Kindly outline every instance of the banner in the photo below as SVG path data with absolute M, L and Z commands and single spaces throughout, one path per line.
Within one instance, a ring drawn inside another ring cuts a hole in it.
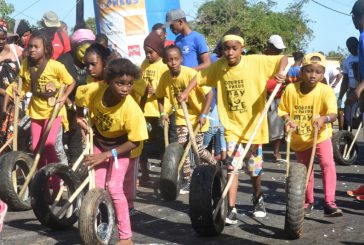
M 179 8 L 180 6 L 179 0 L 98 0 L 94 0 L 95 17 L 96 23 L 97 33 L 105 33 L 109 39 L 109 47 L 119 52 L 121 56 L 129 59 L 136 64 L 140 65 L 145 57 L 143 46 L 144 39 L 148 34 L 154 24 L 159 23 L 164 23 L 166 14 L 171 8 Z
M 123 57 L 128 57 L 133 62 L 140 65 L 144 58 L 143 42 L 148 33 L 148 27 L 145 4 L 145 0 L 95 0 L 95 14 L 97 26 L 97 32 L 106 34 L 109 39 L 110 48 L 115 49 Z

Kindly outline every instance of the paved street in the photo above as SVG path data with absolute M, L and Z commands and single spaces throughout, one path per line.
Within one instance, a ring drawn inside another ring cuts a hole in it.
M 359 145 L 359 158 L 356 164 L 349 166 L 337 166 L 337 205 L 343 209 L 345 216 L 336 218 L 324 218 L 322 205 L 323 197 L 321 175 L 318 164 L 315 164 L 315 208 L 312 214 L 305 219 L 303 237 L 298 240 L 286 240 L 283 232 L 285 208 L 285 165 L 271 162 L 270 151 L 264 150 L 265 161 L 262 186 L 268 215 L 264 218 L 259 219 L 252 217 L 251 186 L 248 178 L 245 174 L 240 174 L 240 180 L 238 200 L 238 226 L 226 226 L 221 236 L 209 238 L 201 237 L 193 231 L 188 214 L 188 195 L 179 196 L 178 200 L 173 202 L 162 201 L 157 191 L 152 188 L 141 187 L 137 196 L 136 204 L 137 214 L 132 217 L 133 238 L 136 244 L 331 244 L 364 244 L 364 202 L 359 202 L 346 195 L 346 190 L 355 188 L 360 184 L 364 184 L 364 146 L 363 137 L 361 134 Z M 5 226 L 0 239 L 3 244 L 15 245 L 34 244 L 80 244 L 80 241 L 76 223 L 72 229 L 59 232 L 53 231 L 40 225 L 31 210 L 26 212 L 9 212 L 5 220 Z M 153 166 L 155 177 L 159 171 L 158 166 Z M 117 240 L 115 232 L 112 244 Z

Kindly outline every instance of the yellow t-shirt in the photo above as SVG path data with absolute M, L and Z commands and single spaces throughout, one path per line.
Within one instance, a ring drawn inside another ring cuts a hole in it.
M 177 99 L 177 96 L 185 90 L 191 80 L 196 76 L 197 72 L 193 69 L 185 66 L 181 66 L 181 71 L 178 77 L 173 77 L 169 71 L 166 72 L 162 75 L 156 91 L 157 98 L 165 97 L 169 99 L 176 111 L 176 126 L 184 125 L 185 127 L 186 123 L 185 118 L 180 104 Z M 205 96 L 211 91 L 211 88 L 207 87 L 196 86 L 190 93 L 188 98 L 188 102 L 186 103 L 191 123 L 194 127 L 197 125 L 198 119 L 202 112 L 203 106 L 205 100 Z M 202 127 L 201 131 L 204 132 L 208 130 L 209 124 L 207 119 L 207 123 Z
M 144 60 L 141 66 L 141 79 L 135 82 L 133 86 L 133 90 L 138 96 L 143 97 L 148 83 L 150 83 L 154 89 L 156 89 L 161 77 L 164 72 L 168 71 L 167 65 L 163 63 L 162 58 L 156 62 L 151 64 L 148 60 Z M 148 94 L 147 100 L 144 109 L 144 117 L 160 117 L 160 114 L 156 95 Z M 172 108 L 171 104 L 168 99 L 165 99 L 164 104 L 164 108 L 166 113 L 170 112 Z
M 199 72 L 198 81 L 200 85 L 212 86 L 217 88 L 217 102 L 219 117 L 221 122 L 225 129 L 225 137 L 228 142 L 238 142 L 247 143 L 264 109 L 266 101 L 266 81 L 276 73 L 279 67 L 280 60 L 284 56 L 249 55 L 247 56 L 241 56 L 241 60 L 239 64 L 233 67 L 229 66 L 226 59 L 222 58 L 205 69 Z M 253 144 L 266 144 L 269 140 L 267 118 L 265 117 L 262 124 L 253 141 Z
M 86 85 L 87 84 L 95 82 L 104 82 L 104 80 L 97 80 L 91 76 L 89 75 L 87 75 L 86 81 Z
M 103 137 L 110 138 L 117 138 L 127 134 L 129 141 L 142 141 L 148 138 L 146 123 L 142 112 L 139 106 L 129 94 L 125 99 L 120 101 L 117 105 L 110 107 L 105 107 L 102 102 L 102 99 L 107 88 L 108 88 L 108 84 L 95 83 L 91 83 L 84 86 L 80 86 L 77 90 L 75 100 L 77 106 L 82 107 L 88 107 L 89 111 L 93 116 L 92 120 L 98 131 Z
M 63 64 L 57 61 L 51 59 L 48 62 L 44 70 L 37 81 L 35 87 L 36 91 L 39 92 L 45 87 L 48 82 L 54 82 L 58 90 L 62 84 L 69 85 L 73 83 L 73 78 L 68 72 Z M 50 118 L 54 107 L 48 105 L 48 100 L 34 95 L 34 92 L 28 108 L 30 118 L 35 119 L 45 119 Z M 20 70 L 19 75 L 22 79 L 23 83 L 21 95 L 27 92 L 33 92 L 31 90 L 32 86 L 30 77 L 28 60 L 25 59 L 22 65 Z M 6 91 L 9 96 L 13 97 L 13 84 L 8 87 Z M 67 115 L 65 107 L 63 106 L 60 111 L 58 115 L 61 116 L 66 116 Z M 54 96 L 57 98 L 58 95 Z
M 294 120 L 298 125 L 298 132 L 292 133 L 291 148 L 296 151 L 303 151 L 312 147 L 314 135 L 314 130 L 312 124 L 316 117 L 327 115 L 331 113 L 337 113 L 337 104 L 335 95 L 333 89 L 329 86 L 319 82 L 312 91 L 307 94 L 301 94 L 300 87 L 301 82 L 296 82 L 298 83 L 289 84 L 286 88 L 282 96 L 278 109 L 278 115 L 281 117 L 288 114 L 292 120 Z M 326 123 L 321 129 L 318 135 L 318 143 L 319 143 L 328 139 L 332 136 L 332 128 L 331 123 Z

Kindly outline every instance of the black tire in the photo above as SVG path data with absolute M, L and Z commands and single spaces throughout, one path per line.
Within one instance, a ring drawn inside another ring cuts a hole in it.
M 173 143 L 168 145 L 165 151 L 162 162 L 160 180 L 159 186 L 162 197 L 165 201 L 171 201 L 176 200 L 179 194 L 182 176 L 182 169 L 178 174 L 178 166 L 183 154 L 184 150 L 181 144 L 177 143 Z
M 210 165 L 198 165 L 193 173 L 191 181 L 189 197 L 189 201 L 190 215 L 192 226 L 195 232 L 203 236 L 212 236 L 219 235 L 224 229 L 227 212 L 227 199 L 226 196 L 215 219 L 213 219 L 213 212 L 216 208 L 218 202 L 222 195 L 223 190 L 225 186 L 225 177 L 226 177 L 218 166 Z
M 304 212 L 304 207 L 306 188 L 306 177 L 307 169 L 305 165 L 295 162 L 291 162 L 290 167 L 289 174 L 286 183 L 286 190 L 287 200 L 286 207 L 285 224 L 284 228 L 286 236 L 291 239 L 296 239 L 302 236 L 303 232 Z
M 81 239 L 84 245 L 104 245 L 108 244 L 111 239 L 113 228 L 115 222 L 115 218 L 113 205 L 109 192 L 103 189 L 96 188 L 87 192 L 82 202 L 80 211 L 79 224 L 79 230 Z M 101 229 L 105 231 L 104 234 L 99 234 Z
M 57 163 L 53 163 L 45 166 L 39 170 L 33 179 L 31 189 L 31 204 L 35 215 L 44 226 L 57 230 L 65 229 L 71 227 L 78 219 L 79 212 L 83 196 L 83 192 L 82 191 L 73 202 L 64 216 L 60 219 L 56 214 L 67 202 L 67 198 L 73 194 L 80 184 L 80 181 L 76 173 L 73 172 L 72 169 L 67 166 Z M 49 187 L 49 178 L 57 176 L 63 181 L 67 191 L 62 193 L 62 197 L 52 212 L 52 206 L 53 202 L 50 203 L 52 193 L 54 198 L 58 191 L 53 194 Z M 65 199 L 64 195 L 68 195 Z
M 335 161 L 341 165 L 349 166 L 356 162 L 358 155 L 358 147 L 356 143 L 354 145 L 352 150 L 351 151 L 349 158 L 345 159 L 343 155 L 344 153 L 345 145 L 347 145 L 347 151 L 354 138 L 354 136 L 351 132 L 344 130 L 335 133 L 332 138 L 333 150 L 334 157 Z
M 14 211 L 23 211 L 31 209 L 29 190 L 31 185 L 29 185 L 22 199 L 18 195 L 26 178 L 33 163 L 33 160 L 30 155 L 20 151 L 15 152 L 10 152 L 5 154 L 0 157 L 0 199 L 7 203 L 9 208 Z M 13 183 L 12 178 L 12 174 L 15 169 L 16 171 L 16 175 L 17 183 Z

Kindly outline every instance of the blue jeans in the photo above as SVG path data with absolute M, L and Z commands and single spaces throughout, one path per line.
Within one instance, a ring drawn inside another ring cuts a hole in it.
M 224 128 L 221 126 L 217 127 L 210 127 L 209 129 L 204 135 L 203 147 L 206 148 L 207 148 L 213 138 L 215 141 L 215 155 L 221 154 L 221 151 L 226 151 L 226 141 L 224 137 Z

